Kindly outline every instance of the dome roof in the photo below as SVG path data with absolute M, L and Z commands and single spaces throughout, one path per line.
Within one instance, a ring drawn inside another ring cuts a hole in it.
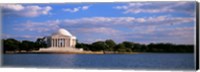
M 60 34 L 66 36 L 72 36 L 72 34 L 68 31 L 65 29 L 62 28 L 58 30 L 59 31 L 53 34 Z

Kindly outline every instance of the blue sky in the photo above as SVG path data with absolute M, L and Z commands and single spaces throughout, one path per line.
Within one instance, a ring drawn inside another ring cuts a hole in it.
M 108 39 L 112 39 L 118 43 L 120 42 L 127 41 L 137 42 L 146 44 L 151 43 L 155 43 L 162 42 L 166 43 L 185 44 L 194 44 L 195 24 L 195 2 L 133 2 L 131 3 L 74 3 L 52 4 L 7 4 L 1 5 L 2 11 L 2 32 L 3 38 L 14 38 L 20 40 L 30 40 L 35 41 L 37 38 L 51 35 L 54 32 L 61 28 L 67 29 L 69 31 L 75 36 L 77 37 L 79 42 L 90 43 L 97 41 L 100 41 Z

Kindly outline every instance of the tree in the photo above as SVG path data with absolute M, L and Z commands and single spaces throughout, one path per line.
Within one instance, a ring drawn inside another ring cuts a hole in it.
M 106 43 L 102 41 L 100 41 L 92 43 L 92 48 L 93 46 L 92 50 L 94 51 L 97 51 L 106 50 L 108 47 Z
M 35 47 L 35 43 L 31 41 L 25 40 L 23 41 L 22 41 L 21 45 L 21 49 L 24 50 L 29 51 L 34 49 Z
M 142 48 L 142 45 L 138 43 L 134 43 L 134 47 L 133 50 L 139 52 L 141 52 Z
M 83 47 L 84 44 L 83 43 L 79 43 L 77 39 L 76 42 L 76 46 L 74 47 L 79 48 L 83 48 L 84 46 Z
M 126 46 L 122 43 L 117 45 L 116 44 L 115 51 L 122 52 L 131 52 L 131 49 L 124 47 Z
M 124 41 L 123 43 L 126 48 L 133 48 L 134 46 L 132 42 Z
M 150 43 L 148 46 L 148 52 L 153 52 L 154 50 L 153 49 L 155 48 L 155 44 L 154 43 Z
M 147 52 L 148 48 L 146 45 L 142 44 L 140 49 L 138 50 L 141 52 Z
M 132 51 L 134 50 L 134 43 L 133 42 L 125 41 L 123 43 L 125 47 Z
M 37 38 L 37 40 L 35 42 L 35 48 L 37 49 L 42 48 L 46 48 L 47 46 L 45 39 L 45 37 L 41 38 Z
M 83 50 L 92 50 L 92 45 L 91 44 L 79 43 L 77 45 L 76 43 L 76 48 L 83 48 Z
M 109 52 L 110 51 L 114 50 L 113 49 L 116 45 L 116 44 L 113 40 L 109 39 L 110 40 L 106 40 L 105 43 L 107 44 Z
M 92 48 L 91 44 L 79 43 L 77 39 L 76 42 L 76 48 L 83 48 L 83 50 L 91 50 Z
M 13 51 L 20 50 L 20 42 L 12 38 L 8 38 L 10 39 L 3 40 L 3 48 L 4 52 L 7 51 Z

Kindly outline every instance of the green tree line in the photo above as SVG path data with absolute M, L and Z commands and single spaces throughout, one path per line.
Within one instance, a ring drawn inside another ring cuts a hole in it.
M 103 51 L 120 52 L 172 52 L 177 53 L 175 52 L 182 53 L 193 53 L 194 51 L 194 45 L 180 45 L 168 43 L 158 43 L 142 44 L 133 42 L 125 41 L 121 43 L 117 43 L 110 39 L 103 41 L 98 41 L 90 44 L 84 43 L 79 43 L 77 40 L 76 48 L 82 48 L 87 51 Z M 10 39 L 3 39 L 3 52 L 5 53 L 7 51 L 15 51 L 13 52 L 19 51 L 17 52 L 26 51 L 39 50 L 39 48 L 43 48 L 47 47 L 47 45 L 43 38 L 39 38 L 35 41 L 29 41 L 27 40 L 19 41 L 12 38 L 8 38 Z
M 39 48 L 46 47 L 47 47 L 47 45 L 44 40 L 44 38 L 38 38 L 35 42 L 26 40 L 20 41 L 16 40 L 12 38 L 7 38 L 9 39 L 4 39 L 2 40 L 3 44 L 3 53 L 7 52 L 5 51 L 11 51 L 15 52 L 19 51 L 17 52 L 26 51 L 39 50 Z
M 194 51 L 194 45 L 186 45 L 166 43 L 152 43 L 145 45 L 147 44 L 142 44 L 133 42 L 125 41 L 121 43 L 117 44 L 112 40 L 110 39 L 108 40 L 102 41 L 98 41 L 90 44 L 82 43 L 77 43 L 76 46 L 78 48 L 83 48 L 84 50 L 99 51 L 106 51 L 121 52 L 165 52 L 180 53 L 193 53 Z

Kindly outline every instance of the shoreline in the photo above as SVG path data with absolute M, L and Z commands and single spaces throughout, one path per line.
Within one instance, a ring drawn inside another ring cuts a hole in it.
M 49 51 L 43 52 L 36 51 L 32 51 L 24 52 L 26 51 L 20 52 L 9 51 L 5 53 L 2 54 L 134 54 L 145 53 L 143 52 L 123 52 L 113 53 L 115 52 L 111 53 L 106 53 L 102 51 L 90 51 L 76 52 L 58 52 L 54 51 L 56 52 Z
M 1 53 L 4 54 L 137 54 L 150 53 L 161 53 L 159 54 L 166 53 L 177 53 L 186 54 L 188 53 L 178 52 L 126 52 L 112 53 L 105 53 L 102 51 L 91 51 L 77 52 L 40 52 L 36 51 L 24 52 L 10 52 L 12 51 L 5 53 Z

